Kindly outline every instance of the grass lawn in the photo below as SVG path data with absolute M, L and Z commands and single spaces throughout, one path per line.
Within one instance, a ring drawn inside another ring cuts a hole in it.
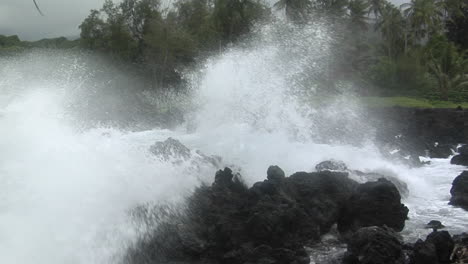
M 464 108 L 468 108 L 468 102 L 457 103 L 448 101 L 431 101 L 426 99 L 407 97 L 361 97 L 360 99 L 364 105 L 371 107 L 387 107 L 398 106 L 403 107 L 426 108 L 455 108 L 461 106 Z

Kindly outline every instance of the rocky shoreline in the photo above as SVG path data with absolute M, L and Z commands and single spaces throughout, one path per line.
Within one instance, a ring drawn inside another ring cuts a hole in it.
M 347 244 L 346 252 L 330 258 L 324 263 L 361 264 L 423 264 L 468 263 L 468 234 L 464 233 L 453 236 L 446 231 L 438 231 L 444 226 L 439 221 L 431 221 L 427 226 L 434 229 L 425 240 L 419 240 L 414 243 L 404 243 L 399 233 L 405 226 L 409 210 L 401 201 L 402 196 L 408 195 L 406 185 L 394 178 L 379 174 L 348 170 L 345 164 L 335 161 L 326 161 L 316 165 L 316 172 L 297 172 L 287 177 L 281 168 L 272 165 L 267 171 L 266 180 L 247 187 L 240 174 L 228 168 L 217 171 L 213 184 L 200 186 L 188 199 L 184 207 L 179 210 L 168 209 L 163 212 L 165 216 L 154 228 L 127 251 L 124 264 L 309 264 L 310 260 L 308 249 L 320 242 L 325 235 L 335 232 L 338 242 Z M 451 163 L 467 165 L 456 161 L 468 157 L 468 147 L 457 148 L 457 144 L 468 142 L 468 111 L 460 109 L 414 109 L 397 108 L 376 114 L 378 120 L 386 120 L 377 127 L 377 138 L 385 151 L 398 148 L 397 155 L 389 154 L 389 158 L 399 159 L 413 166 L 422 165 L 418 156 L 427 156 L 433 158 L 446 158 L 457 153 Z M 212 157 L 196 152 L 196 159 L 192 159 L 190 150 L 176 140 L 169 139 L 152 147 L 151 152 L 163 159 L 168 159 L 163 154 L 170 151 L 172 162 L 195 160 L 194 169 L 200 161 L 218 168 L 223 166 L 220 157 Z M 453 181 L 451 205 L 468 209 L 468 170 Z
M 241 176 L 228 168 L 218 171 L 212 185 L 199 187 L 188 200 L 186 208 L 159 224 L 153 232 L 141 240 L 127 252 L 125 263 L 137 264 L 158 263 L 251 264 L 255 263 L 276 264 L 305 264 L 310 263 L 306 247 L 320 242 L 321 237 L 334 229 L 338 230 L 340 241 L 348 245 L 347 253 L 331 260 L 327 263 L 359 264 L 384 263 L 409 263 L 413 264 L 448 263 L 466 257 L 462 251 L 468 248 L 468 234 L 452 237 L 447 231 L 437 231 L 438 226 L 432 226 L 434 230 L 425 241 L 419 240 L 413 244 L 404 244 L 398 233 L 404 228 L 409 209 L 401 202 L 400 194 L 393 183 L 383 178 L 370 182 L 360 184 L 348 177 L 348 173 L 328 170 L 310 173 L 298 172 L 286 178 L 282 169 L 272 165 L 267 171 L 267 179 L 248 188 L 243 182 Z

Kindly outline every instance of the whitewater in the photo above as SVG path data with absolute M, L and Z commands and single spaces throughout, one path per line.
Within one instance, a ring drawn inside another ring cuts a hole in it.
M 94 264 L 119 263 L 126 250 L 145 230 L 131 215 L 133 208 L 150 203 L 175 204 L 183 201 L 195 187 L 213 181 L 215 169 L 209 166 L 194 170 L 187 163 L 175 164 L 156 159 L 149 149 L 155 142 L 175 138 L 191 149 L 222 157 L 225 164 L 236 164 L 248 185 L 263 180 L 269 165 L 278 165 L 289 175 L 297 171 L 313 171 L 316 164 L 324 160 L 334 159 L 344 161 L 350 169 L 394 175 L 409 186 L 410 195 L 402 201 L 410 208 L 409 218 L 402 234 L 408 242 L 424 237 L 431 231 L 423 227 L 432 219 L 441 220 L 452 234 L 468 230 L 467 212 L 447 205 L 452 181 L 465 168 L 451 165 L 447 159 L 432 159 L 431 164 L 420 168 L 411 168 L 385 159 L 374 142 L 372 125 L 360 117 L 365 110 L 353 97 L 349 86 L 343 83 L 332 100 L 320 106 L 308 101 L 319 88 L 316 80 L 332 51 L 330 46 L 331 34 L 321 26 L 311 25 L 302 29 L 277 27 L 270 25 L 257 30 L 255 38 L 201 62 L 199 66 L 183 73 L 190 90 L 179 97 L 161 100 L 162 95 L 145 88 L 146 84 L 130 73 L 118 69 L 96 56 L 78 51 L 31 51 L 18 56 L 0 56 L 0 263 L 31 264 Z M 184 121 L 165 127 L 152 123 L 153 109 L 168 109 L 172 107 L 184 110 Z

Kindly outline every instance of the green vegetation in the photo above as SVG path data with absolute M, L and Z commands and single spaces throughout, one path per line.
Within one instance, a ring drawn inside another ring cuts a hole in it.
M 80 40 L 69 40 L 63 37 L 47 39 L 43 39 L 38 41 L 21 41 L 17 35 L 10 36 L 6 36 L 0 35 L 0 55 L 6 53 L 14 52 L 18 52 L 22 51 L 26 49 L 37 48 L 65 49 L 76 48 L 80 47 Z
M 418 98 L 404 97 L 363 97 L 359 99 L 365 105 L 371 107 L 391 107 L 396 106 L 403 107 L 426 108 L 455 108 L 459 106 L 464 108 L 468 108 L 468 102 L 458 103 L 447 101 L 430 100 Z
M 160 0 L 124 0 L 118 3 L 106 0 L 101 10 L 92 10 L 80 26 L 81 38 L 76 41 L 69 41 L 62 38 L 31 43 L 19 41 L 17 37 L 0 37 L 0 51 L 14 48 L 45 47 L 70 48 L 78 45 L 82 48 L 104 54 L 123 65 L 133 65 L 141 74 L 149 79 L 154 90 L 164 87 L 183 87 L 179 69 L 190 66 L 196 59 L 216 53 L 229 45 L 240 41 L 252 31 L 255 24 L 275 19 L 274 11 L 282 11 L 291 23 L 302 24 L 319 19 L 326 21 L 334 34 L 333 55 L 329 60 L 326 71 L 331 78 L 323 78 L 322 90 L 336 90 L 331 88 L 343 82 L 353 82 L 362 96 L 381 96 L 398 98 L 409 97 L 425 98 L 415 105 L 433 105 L 434 100 L 461 102 L 468 101 L 468 2 L 464 0 L 412 0 L 398 8 L 386 0 L 279 0 L 271 7 L 261 0 L 176 0 L 172 8 L 163 8 Z

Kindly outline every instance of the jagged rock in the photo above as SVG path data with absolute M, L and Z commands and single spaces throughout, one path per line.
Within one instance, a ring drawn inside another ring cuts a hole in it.
M 450 192 L 452 196 L 449 204 L 456 206 L 459 206 L 467 210 L 468 210 L 468 171 L 464 171 L 463 173 L 456 177 L 452 184 L 452 188 L 451 188 Z
M 170 159 L 181 160 L 186 160 L 190 159 L 191 155 L 190 149 L 177 140 L 172 138 L 169 138 L 163 142 L 157 142 L 150 147 L 150 152 L 159 157 L 165 161 L 169 161 Z
M 196 167 L 200 166 L 202 164 L 208 164 L 216 168 L 220 168 L 222 161 L 220 157 L 216 156 L 208 156 L 197 150 L 193 152 L 187 147 L 177 140 L 172 138 L 169 138 L 162 142 L 157 142 L 149 148 L 150 152 L 160 159 L 161 161 L 170 162 L 177 164 L 190 161 L 193 166 Z
M 355 232 L 348 242 L 348 251 L 343 263 L 346 264 L 404 264 L 403 246 L 397 234 L 392 230 L 388 228 L 372 226 L 373 227 L 364 227 Z
M 453 239 L 455 243 L 454 249 L 450 257 L 450 260 L 454 263 L 468 263 L 468 234 L 466 233 L 461 233 L 463 234 L 453 236 Z
M 429 228 L 435 230 L 433 231 L 437 231 L 439 229 L 445 228 L 445 227 L 440 221 L 436 220 L 431 220 L 426 226 L 426 228 Z
M 452 238 L 448 232 L 446 231 L 436 231 L 428 235 L 426 239 L 426 243 L 432 243 L 435 247 L 438 261 L 442 264 L 446 263 L 450 263 L 450 257 L 452 252 L 454 248 L 454 242 Z
M 388 188 L 397 193 L 395 186 L 387 181 L 374 183 L 370 186 L 360 184 L 348 178 L 348 173 L 327 171 L 310 173 L 298 172 L 286 178 L 280 167 L 272 166 L 267 171 L 268 179 L 262 182 L 257 182 L 249 189 L 242 181 L 240 175 L 233 173 L 229 167 L 217 172 L 212 186 L 201 186 L 188 199 L 183 212 L 158 225 L 148 237 L 138 242 L 136 246 L 129 250 L 125 260 L 130 264 L 165 263 L 178 261 L 183 262 L 196 262 L 219 264 L 224 263 L 235 264 L 258 263 L 285 264 L 305 264 L 310 262 L 303 245 L 316 242 L 344 217 L 352 216 L 353 223 L 364 224 L 376 222 L 344 213 L 365 208 L 360 202 L 366 200 L 356 194 L 361 192 L 372 200 L 377 199 L 364 212 L 381 214 L 389 219 L 395 218 L 395 214 L 390 214 L 386 210 L 393 210 L 395 201 L 399 196 L 388 194 Z M 381 223 L 393 225 L 392 219 Z M 354 195 L 356 203 L 348 203 Z M 354 206 L 350 211 L 345 207 L 350 205 Z M 377 195 L 373 192 L 380 192 L 385 195 Z M 377 210 L 375 206 L 383 207 Z
M 460 147 L 457 150 L 457 152 L 461 155 L 463 155 L 468 156 L 468 145 L 464 145 Z
M 328 170 L 329 171 L 347 171 L 347 167 L 345 163 L 341 161 L 335 160 L 328 160 L 326 161 L 320 162 L 320 163 L 316 165 L 315 169 L 319 172 Z
M 404 227 L 409 209 L 401 203 L 401 197 L 395 185 L 386 179 L 380 179 L 376 182 L 370 182 L 360 185 L 355 192 L 346 203 L 344 211 L 338 223 L 338 228 L 340 232 L 344 232 L 356 230 L 362 227 L 373 226 L 387 226 L 397 231 L 401 231 Z
M 456 165 L 468 166 L 468 155 L 456 155 L 451 159 L 450 163 Z
M 409 195 L 409 191 L 408 187 L 406 183 L 400 180 L 395 176 L 386 175 L 378 173 L 372 172 L 367 172 L 367 173 L 356 170 L 352 170 L 354 171 L 351 171 L 351 176 L 355 175 L 359 178 L 358 182 L 362 182 L 362 183 L 370 181 L 376 181 L 381 178 L 384 178 L 388 180 L 393 183 L 398 190 L 401 196 L 404 197 L 408 197 Z M 353 177 L 350 178 L 354 179 Z
M 267 171 L 267 179 L 270 180 L 281 180 L 285 178 L 285 174 L 283 170 L 280 167 L 276 166 L 270 166 Z
M 437 256 L 437 253 L 436 248 L 434 244 L 425 242 L 419 239 L 415 244 L 413 250 L 411 257 L 411 264 L 439 264 Z
M 411 264 L 446 264 L 451 263 L 450 258 L 454 248 L 454 242 L 450 234 L 446 231 L 435 231 L 428 235 L 425 241 L 419 240 L 414 244 L 412 253 L 410 256 Z

